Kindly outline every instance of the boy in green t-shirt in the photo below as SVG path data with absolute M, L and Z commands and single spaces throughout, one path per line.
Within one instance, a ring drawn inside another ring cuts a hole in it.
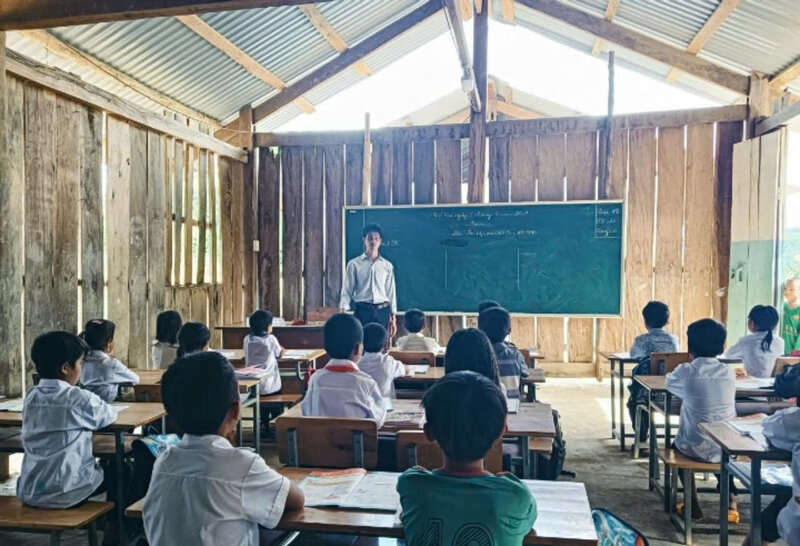
M 498 386 L 479 374 L 469 371 L 450 372 L 428 391 L 422 401 L 426 414 L 425 435 L 430 440 L 435 440 L 443 451 L 444 464 L 441 469 L 430 471 L 417 467 L 405 471 L 399 479 L 397 487 L 403 511 L 402 517 L 407 543 L 411 546 L 426 544 L 446 545 L 465 544 L 520 545 L 532 528 L 537 516 L 536 504 L 527 486 L 511 474 L 494 475 L 484 470 L 483 459 L 491 447 L 504 432 L 507 410 L 505 399 Z
M 800 279 L 793 278 L 787 280 L 784 284 L 784 289 L 783 294 L 785 299 L 781 329 L 781 335 L 784 341 L 786 355 L 795 350 L 800 350 Z

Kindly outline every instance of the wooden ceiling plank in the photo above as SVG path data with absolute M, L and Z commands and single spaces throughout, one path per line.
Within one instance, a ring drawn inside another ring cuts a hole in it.
M 609 0 L 606 8 L 605 17 L 606 21 L 611 21 L 615 17 L 619 7 L 620 0 Z M 599 38 L 595 38 L 592 49 L 592 55 L 597 56 L 602 52 L 602 42 Z
M 502 14 L 504 19 L 509 22 L 514 22 L 515 18 L 514 0 L 502 0 Z
M 320 35 L 340 54 L 349 48 L 348 44 L 324 16 L 317 7 L 312 4 L 298 6 L 299 8 L 317 30 Z M 373 73 L 364 61 L 358 61 L 352 67 L 356 72 L 365 77 L 369 76 Z
M 800 58 L 799 58 L 783 70 L 770 79 L 770 87 L 774 89 L 781 89 L 786 86 L 794 80 L 800 77 Z

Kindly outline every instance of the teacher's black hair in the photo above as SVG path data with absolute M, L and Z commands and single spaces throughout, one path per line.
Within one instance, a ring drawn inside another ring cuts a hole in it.
M 380 225 L 376 224 L 367 224 L 363 229 L 362 238 L 366 238 L 369 233 L 376 233 L 383 239 L 383 234 Z

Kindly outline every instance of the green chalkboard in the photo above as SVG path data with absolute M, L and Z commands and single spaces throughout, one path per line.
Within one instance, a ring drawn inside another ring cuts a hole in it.
M 399 311 L 417 307 L 431 313 L 475 313 L 479 302 L 488 299 L 498 300 L 510 311 L 516 313 L 570 315 L 620 315 L 623 218 L 623 204 L 618 201 L 597 202 L 482 205 L 458 205 L 346 208 L 344 218 L 347 261 L 363 253 L 362 230 L 366 224 L 378 223 L 384 232 L 381 254 L 394 264 Z

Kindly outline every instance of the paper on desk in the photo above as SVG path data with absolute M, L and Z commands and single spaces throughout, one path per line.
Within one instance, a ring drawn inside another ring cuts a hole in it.
M 304 359 L 309 358 L 312 353 L 313 355 L 314 349 L 289 349 L 284 351 L 283 358 L 298 359 Z
M 417 374 L 424 374 L 428 372 L 430 367 L 429 365 L 409 365 L 407 366 L 410 375 Z
M 424 411 L 395 411 L 389 410 L 386 414 L 384 426 L 388 425 L 399 426 L 399 425 L 412 427 L 413 428 L 420 428 L 424 420 Z
M 510 398 L 506 400 L 507 404 L 508 412 L 511 413 L 518 413 L 520 406 L 520 398 Z
M 20 400 L 13 400 L 2 402 L 0 402 L 0 411 L 15 412 L 23 412 L 23 400 L 19 399 Z
M 745 378 L 736 380 L 736 389 L 753 389 L 770 388 L 774 386 L 774 378 L 762 378 L 749 377 Z
M 357 484 L 340 505 L 343 508 L 389 511 L 396 511 L 400 505 L 399 495 L 396 490 L 399 473 L 383 472 L 369 472 Z
M 367 473 L 366 469 L 348 469 L 339 471 L 323 472 L 313 472 L 301 481 L 299 485 L 305 496 L 305 506 L 311 507 L 332 506 L 339 506 Z
M 110 404 L 118 413 L 123 411 L 129 408 L 129 405 L 125 404 L 115 403 L 111 403 L 113 404 Z
M 234 352 L 236 351 L 230 351 L 219 349 L 213 349 L 213 351 L 218 353 L 225 357 L 225 358 L 230 359 L 234 357 L 236 353 Z
M 758 418 L 738 419 L 725 422 L 726 424 L 739 434 L 752 438 L 763 447 L 767 449 L 769 448 L 769 444 L 763 433 L 763 424 L 762 426 L 763 417 Z

